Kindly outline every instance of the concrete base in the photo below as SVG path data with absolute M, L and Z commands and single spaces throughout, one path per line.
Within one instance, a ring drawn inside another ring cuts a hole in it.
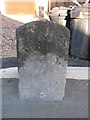
M 20 67 L 19 70 L 19 86 L 20 98 L 32 98 L 48 100 L 62 100 L 64 96 L 65 92 L 66 78 L 66 63 L 64 59 L 61 59 L 57 56 L 53 54 L 47 54 L 46 56 L 42 55 L 42 57 L 38 52 L 38 55 L 34 55 L 32 56 L 25 62 L 24 66 Z

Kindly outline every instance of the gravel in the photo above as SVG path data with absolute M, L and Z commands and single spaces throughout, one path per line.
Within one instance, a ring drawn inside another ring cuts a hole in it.
M 17 55 L 16 48 L 16 29 L 19 25 L 24 24 L 20 22 L 9 18 L 3 15 L 1 15 L 2 21 L 1 19 L 2 27 L 2 42 L 0 42 L 0 56 L 2 57 L 9 56 L 7 57 L 11 56 L 10 57 L 12 56 L 13 57 Z

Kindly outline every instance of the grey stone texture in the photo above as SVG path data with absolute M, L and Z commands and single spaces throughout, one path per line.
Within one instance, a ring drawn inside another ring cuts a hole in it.
M 35 21 L 23 25 L 17 28 L 16 32 L 17 40 L 17 53 L 19 64 L 19 86 L 20 98 L 25 98 L 29 99 L 29 98 L 49 100 L 62 100 L 64 96 L 65 92 L 66 78 L 66 70 L 68 55 L 69 44 L 70 34 L 68 29 L 63 26 L 57 24 L 53 22 L 45 21 Z

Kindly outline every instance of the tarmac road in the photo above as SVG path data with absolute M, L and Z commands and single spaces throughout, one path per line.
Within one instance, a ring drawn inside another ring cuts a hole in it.
M 2 112 L 3 118 L 88 118 L 88 81 L 76 80 L 67 80 L 66 87 L 66 92 L 64 100 L 60 101 L 48 101 L 34 100 L 36 99 L 30 100 L 21 100 L 19 99 L 18 86 L 18 79 L 3 79 L 2 89 L 3 94 Z

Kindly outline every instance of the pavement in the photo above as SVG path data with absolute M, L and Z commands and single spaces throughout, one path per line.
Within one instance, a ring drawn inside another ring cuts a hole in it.
M 66 87 L 65 92 L 66 90 L 64 100 L 60 101 L 44 101 L 32 99 L 30 100 L 25 100 L 19 99 L 18 82 L 20 81 L 17 79 L 3 79 L 2 82 L 2 101 L 3 99 L 2 108 L 2 114 L 3 118 L 88 118 L 88 81 L 77 80 L 73 80 L 67 79 Z

